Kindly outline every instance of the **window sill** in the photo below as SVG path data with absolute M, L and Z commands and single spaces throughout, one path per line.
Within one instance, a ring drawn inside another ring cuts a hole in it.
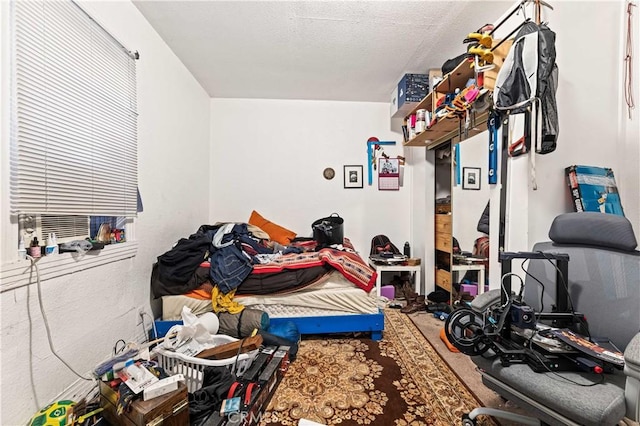
M 119 244 L 105 246 L 102 250 L 91 251 L 85 254 L 65 253 L 36 259 L 41 282 L 51 279 L 118 261 L 137 256 L 138 242 L 127 242 Z M 20 260 L 15 262 L 2 265 L 0 272 L 0 292 L 4 292 L 9 290 L 27 285 L 31 282 L 35 284 L 35 276 L 30 280 L 30 273 L 31 264 L 30 260 Z

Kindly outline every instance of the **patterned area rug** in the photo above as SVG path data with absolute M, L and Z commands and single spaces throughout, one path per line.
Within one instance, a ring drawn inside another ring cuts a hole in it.
M 379 343 L 366 338 L 321 337 L 304 339 L 300 344 L 297 359 L 293 362 L 275 393 L 262 419 L 261 425 L 297 425 L 301 418 L 328 425 L 429 425 L 448 426 L 462 424 L 461 416 L 480 406 L 479 402 L 451 370 L 408 317 L 397 310 L 387 309 L 385 313 L 385 328 L 383 338 Z M 479 419 L 480 425 L 496 425 L 491 419 Z

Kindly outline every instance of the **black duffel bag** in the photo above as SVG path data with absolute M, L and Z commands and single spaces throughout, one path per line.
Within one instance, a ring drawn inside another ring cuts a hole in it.
M 468 55 L 467 53 L 463 53 L 463 54 L 457 56 L 444 62 L 441 68 L 442 73 L 443 77 L 450 73 L 451 72 L 460 65 L 460 63 L 464 61 Z
M 343 244 L 344 234 L 343 225 L 344 221 L 336 212 L 327 217 L 314 221 L 312 225 L 313 238 L 318 244 L 319 248 L 325 247 L 336 244 Z

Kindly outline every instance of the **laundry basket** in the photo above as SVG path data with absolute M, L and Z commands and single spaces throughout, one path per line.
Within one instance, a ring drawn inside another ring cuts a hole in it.
M 228 368 L 238 376 L 242 375 L 250 366 L 258 352 L 258 349 L 229 358 L 220 360 L 212 360 L 193 357 L 174 352 L 158 346 L 152 351 L 157 357 L 158 364 L 170 375 L 180 374 L 184 375 L 189 394 L 200 389 L 203 383 L 204 368 L 211 366 L 223 366 Z M 214 346 L 218 346 L 224 344 L 236 341 L 239 339 L 224 335 L 214 335 Z

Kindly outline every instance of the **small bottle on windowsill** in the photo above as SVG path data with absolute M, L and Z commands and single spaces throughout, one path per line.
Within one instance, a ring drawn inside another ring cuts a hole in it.
M 29 255 L 33 258 L 40 258 L 42 254 L 41 248 L 38 241 L 37 237 L 34 237 L 29 248 Z
M 26 259 L 27 251 L 25 247 L 25 244 L 24 237 L 22 234 L 20 237 L 18 252 L 18 256 L 19 260 L 23 260 Z

